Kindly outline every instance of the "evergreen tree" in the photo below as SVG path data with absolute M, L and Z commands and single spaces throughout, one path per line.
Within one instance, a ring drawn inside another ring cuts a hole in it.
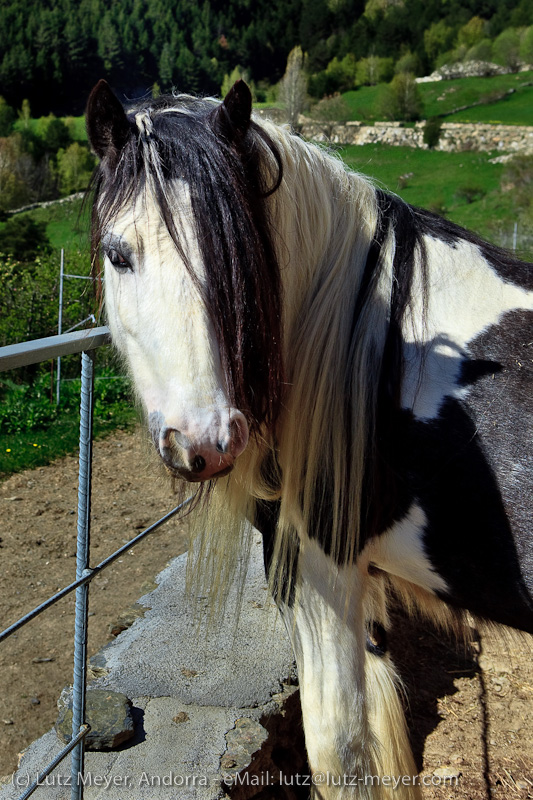
M 4 98 L 0 95 L 0 137 L 6 137 L 12 132 L 13 124 L 15 120 L 15 112 L 7 103 Z

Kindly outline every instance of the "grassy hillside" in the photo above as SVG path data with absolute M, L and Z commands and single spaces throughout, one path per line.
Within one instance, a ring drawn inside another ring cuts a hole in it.
M 89 243 L 89 229 L 90 209 L 88 204 L 84 205 L 80 199 L 59 203 L 25 212 L 24 214 L 30 216 L 37 222 L 44 222 L 46 226 L 46 231 L 52 247 L 58 251 L 64 247 L 66 258 L 79 260 L 79 253 L 88 261 Z M 84 274 L 88 273 L 88 268 L 83 267 Z
M 509 246 L 516 217 L 512 192 L 505 193 L 501 191 L 501 178 L 504 165 L 490 163 L 487 154 L 471 152 L 449 153 L 379 145 L 353 146 L 342 148 L 341 154 L 346 163 L 355 169 L 371 177 L 381 186 L 397 194 L 411 204 L 427 208 L 445 215 L 453 221 L 476 232 L 500 245 Z M 524 256 L 531 258 L 533 253 L 524 252 Z
M 533 71 L 483 78 L 467 78 L 418 84 L 423 103 L 423 117 L 445 115 L 445 121 L 500 122 L 511 124 L 533 125 Z M 382 119 L 380 112 L 385 85 L 362 87 L 357 90 L 346 92 L 343 96 L 350 110 L 351 118 L 372 121 Z M 474 104 L 483 100 L 488 102 L 461 112 L 453 113 L 455 109 Z M 502 94 L 511 89 L 515 90 L 513 94 L 500 98 Z

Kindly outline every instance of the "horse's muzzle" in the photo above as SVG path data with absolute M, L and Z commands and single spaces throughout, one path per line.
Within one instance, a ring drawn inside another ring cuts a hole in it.
M 211 436 L 196 436 L 188 435 L 176 428 L 163 425 L 151 429 L 155 446 L 167 469 L 172 475 L 190 482 L 201 482 L 225 476 L 232 471 L 236 459 L 245 448 L 248 441 L 248 426 L 244 415 L 232 409 L 229 421 L 224 425 L 211 427 Z

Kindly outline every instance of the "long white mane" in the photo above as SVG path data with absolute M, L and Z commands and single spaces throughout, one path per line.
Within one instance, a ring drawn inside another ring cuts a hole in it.
M 360 527 L 365 456 L 372 440 L 381 360 L 388 327 L 392 282 L 393 236 L 387 234 L 370 288 L 360 302 L 364 271 L 379 220 L 375 189 L 368 180 L 353 172 L 327 151 L 290 134 L 286 129 L 261 121 L 282 154 L 284 178 L 279 189 L 269 200 L 272 235 L 278 251 L 282 283 L 285 379 L 283 412 L 275 431 L 268 431 L 241 456 L 232 475 L 216 482 L 206 516 L 198 519 L 199 552 L 212 567 L 199 572 L 191 560 L 190 578 L 221 599 L 245 550 L 246 520 L 254 521 L 256 500 L 281 501 L 271 583 L 288 588 L 287 578 L 296 549 L 312 531 L 314 536 L 327 535 L 332 553 L 342 561 L 350 561 L 357 550 Z M 328 520 L 330 530 L 316 530 Z

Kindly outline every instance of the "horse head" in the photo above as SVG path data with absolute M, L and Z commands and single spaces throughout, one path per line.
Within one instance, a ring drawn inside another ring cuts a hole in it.
M 280 321 L 277 265 L 261 211 L 264 202 L 258 168 L 253 165 L 257 144 L 252 142 L 251 95 L 243 81 L 234 86 L 222 104 L 190 98 L 164 98 L 144 103 L 126 112 L 105 81 L 100 81 L 90 95 L 87 110 L 87 127 L 91 145 L 101 160 L 96 177 L 93 213 L 93 255 L 104 262 L 106 312 L 114 342 L 125 357 L 144 408 L 155 445 L 169 472 L 190 481 L 204 481 L 227 474 L 247 445 L 250 433 L 274 419 L 279 398 L 280 374 Z

